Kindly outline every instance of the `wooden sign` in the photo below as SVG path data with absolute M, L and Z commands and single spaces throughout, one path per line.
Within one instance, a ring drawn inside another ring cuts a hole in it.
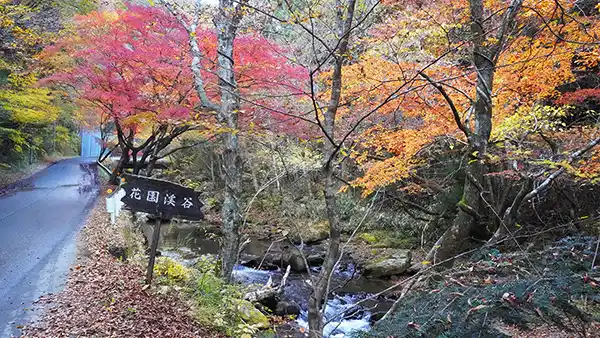
M 149 285 L 152 281 L 153 269 L 160 235 L 161 219 L 174 217 L 192 220 L 198 220 L 203 219 L 203 214 L 201 210 L 202 204 L 199 194 L 193 190 L 171 182 L 134 175 L 124 175 L 125 182 L 121 187 L 124 191 L 124 195 L 121 200 L 127 207 L 133 211 L 140 212 L 145 212 L 156 216 L 156 221 L 153 233 L 145 284 Z
M 203 214 L 201 208 L 203 204 L 200 200 L 199 193 L 178 184 L 162 180 L 134 175 L 124 175 L 125 183 L 121 186 L 125 191 L 125 196 L 120 200 L 130 209 L 134 211 L 146 212 L 161 218 L 172 218 L 174 217 L 191 220 L 199 220 L 203 219 Z

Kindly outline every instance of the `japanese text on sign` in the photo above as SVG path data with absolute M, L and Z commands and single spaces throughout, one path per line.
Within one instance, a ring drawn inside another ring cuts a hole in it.
M 171 182 L 133 175 L 126 175 L 123 187 L 126 193 L 122 200 L 130 210 L 147 212 L 162 217 L 177 217 L 189 219 L 201 219 L 203 216 L 201 210 L 202 204 L 199 198 L 199 194 L 193 190 Z
M 142 196 L 146 196 L 146 201 L 152 203 L 160 203 L 160 191 L 148 191 L 145 195 L 145 192 L 138 188 L 132 188 L 130 194 L 130 199 L 134 199 L 140 201 L 142 200 Z M 162 203 L 167 206 L 171 206 L 175 207 L 178 202 L 176 195 L 172 193 L 165 193 L 165 195 Z M 181 206 L 186 209 L 191 208 L 194 204 L 191 197 L 183 197 L 182 199 Z

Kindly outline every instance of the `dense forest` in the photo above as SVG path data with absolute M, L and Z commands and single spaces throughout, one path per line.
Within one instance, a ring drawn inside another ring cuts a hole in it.
M 154 269 L 158 283 L 190 305 L 196 323 L 227 336 L 390 337 L 596 337 L 600 316 L 599 274 L 596 269 L 599 239 L 600 144 L 600 2 L 592 0 L 220 0 L 216 2 L 165 0 L 127 2 L 0 0 L 0 164 L 8 169 L 32 163 L 49 154 L 77 154 L 80 130 L 98 130 L 101 152 L 96 160 L 109 170 L 110 192 L 118 188 L 127 173 L 172 181 L 202 193 L 207 217 L 190 236 L 217 237 L 218 251 L 198 258 L 189 266 L 179 259 L 184 245 L 178 242 L 178 257 L 161 258 Z M 279 288 L 240 281 L 241 266 L 256 272 L 274 271 Z M 123 221 L 139 231 L 148 226 L 139 214 Z M 255 313 L 269 316 L 267 325 L 250 317 Z M 288 291 L 302 294 L 297 302 L 286 298 Z M 240 314 L 241 301 L 249 302 L 251 309 Z M 255 241 L 268 245 L 252 253 Z M 358 279 L 358 290 L 347 290 Z M 197 235 L 199 227 L 210 234 Z
M 81 120 L 81 114 L 71 101 L 63 93 L 38 85 L 39 80 L 48 75 L 40 65 L 37 57 L 44 47 L 53 41 L 62 27 L 60 22 L 76 13 L 94 9 L 94 1 L 58 1 L 21 1 L 17 2 L 3 1 L 0 5 L 0 108 L 0 132 L 2 143 L 0 154 L 0 164 L 5 168 L 16 168 L 36 162 L 42 157 L 57 154 L 72 154 L 77 152 L 78 144 L 77 136 Z

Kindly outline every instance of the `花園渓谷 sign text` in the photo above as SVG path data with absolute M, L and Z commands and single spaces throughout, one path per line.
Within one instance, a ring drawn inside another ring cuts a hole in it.
M 200 207 L 204 206 L 200 200 L 199 193 L 193 190 L 171 182 L 133 175 L 125 175 L 125 182 L 122 187 L 125 191 L 125 195 L 121 200 L 130 210 L 145 212 L 163 218 L 170 218 L 174 217 L 192 220 L 199 220 L 203 218 L 203 214 Z

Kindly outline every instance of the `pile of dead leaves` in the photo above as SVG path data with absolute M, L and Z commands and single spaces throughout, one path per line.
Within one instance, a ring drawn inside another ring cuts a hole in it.
M 101 201 L 90 215 L 87 223 L 80 236 L 78 264 L 72 270 L 65 288 L 61 293 L 43 298 L 38 303 L 44 307 L 44 314 L 39 321 L 27 327 L 25 331 L 25 337 L 216 337 L 219 336 L 198 326 L 189 314 L 189 308 L 175 296 L 153 294 L 151 289 L 145 289 L 143 284 L 144 270 L 140 265 L 120 261 L 109 254 L 108 248 L 114 245 L 123 243 L 123 236 L 117 225 L 111 227 Z

